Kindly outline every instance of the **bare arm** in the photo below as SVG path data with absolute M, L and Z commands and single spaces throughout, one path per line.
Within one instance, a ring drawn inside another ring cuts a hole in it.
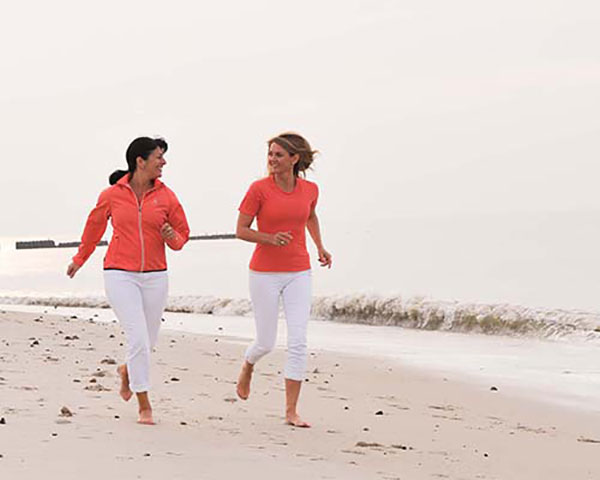
M 309 216 L 307 223 L 307 228 L 312 239 L 318 251 L 319 259 L 321 266 L 326 266 L 331 269 L 332 261 L 332 257 L 330 253 L 324 248 L 321 236 L 320 227 L 319 221 L 315 210 L 313 207 Z
M 236 230 L 236 237 L 249 242 L 256 243 L 279 246 L 285 246 L 292 240 L 292 236 L 290 232 L 279 232 L 272 234 L 258 231 L 251 228 L 251 226 L 254 220 L 254 217 L 243 213 L 239 213 Z

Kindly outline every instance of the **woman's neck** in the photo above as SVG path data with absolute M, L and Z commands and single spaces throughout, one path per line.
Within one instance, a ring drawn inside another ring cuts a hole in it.
M 291 192 L 294 188 L 296 184 L 296 178 L 292 171 L 279 174 L 274 174 L 273 177 L 276 184 L 283 190 L 287 192 Z
M 131 177 L 129 182 L 132 187 L 134 186 L 136 187 L 145 189 L 150 188 L 153 186 L 153 181 L 138 174 L 133 174 L 133 176 Z
M 153 187 L 153 181 L 147 178 L 144 178 L 140 175 L 134 174 L 129 181 L 129 183 L 134 192 L 140 196 L 145 192 Z

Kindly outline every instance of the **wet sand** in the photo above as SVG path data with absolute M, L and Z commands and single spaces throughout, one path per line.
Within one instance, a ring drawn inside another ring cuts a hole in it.
M 0 312 L 0 474 L 6 479 L 53 478 L 104 478 L 108 475 L 125 479 L 249 478 L 324 479 L 600 479 L 600 418 L 594 413 L 511 396 L 501 386 L 466 383 L 459 375 L 415 369 L 395 360 L 312 350 L 299 412 L 314 425 L 312 429 L 298 429 L 284 425 L 284 394 L 281 373 L 286 353 L 281 349 L 274 352 L 257 365 L 250 399 L 244 403 L 235 397 L 235 382 L 245 343 L 224 335 L 203 335 L 163 331 L 153 358 L 153 403 L 157 426 L 137 425 L 135 402 L 124 403 L 119 397 L 116 364 L 124 356 L 123 337 L 119 325 L 93 322 L 94 317 L 74 318 L 55 316 L 50 308 L 45 314 Z

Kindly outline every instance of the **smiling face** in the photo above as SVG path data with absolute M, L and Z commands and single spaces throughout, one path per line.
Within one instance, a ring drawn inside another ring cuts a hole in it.
M 145 160 L 141 157 L 138 157 L 138 169 L 148 180 L 152 181 L 162 176 L 162 171 L 163 167 L 166 163 L 164 156 L 164 150 L 157 146 L 149 155 L 147 160 Z
M 269 173 L 274 174 L 285 174 L 293 171 L 294 164 L 298 162 L 299 158 L 298 154 L 291 155 L 282 147 L 273 141 L 269 146 L 268 157 L 268 161 Z

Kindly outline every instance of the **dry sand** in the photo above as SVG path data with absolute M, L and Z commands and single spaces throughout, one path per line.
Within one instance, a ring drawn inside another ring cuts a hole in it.
M 136 424 L 135 400 L 125 404 L 118 395 L 118 379 L 113 362 L 124 357 L 123 337 L 118 325 L 54 316 L 50 308 L 47 314 L 0 312 L 0 479 L 58 478 L 63 479 L 231 479 L 235 478 L 294 479 L 528 479 L 600 479 L 600 420 L 596 414 L 510 397 L 503 390 L 464 382 L 461 378 L 409 369 L 396 361 L 318 351 L 311 353 L 307 380 L 303 386 L 300 414 L 314 424 L 312 429 L 299 429 L 283 425 L 284 398 L 281 373 L 286 352 L 275 351 L 257 366 L 250 400 L 243 402 L 235 398 L 235 381 L 245 346 L 227 336 L 205 336 L 163 331 L 154 357 L 152 401 L 158 425 L 151 427 Z

